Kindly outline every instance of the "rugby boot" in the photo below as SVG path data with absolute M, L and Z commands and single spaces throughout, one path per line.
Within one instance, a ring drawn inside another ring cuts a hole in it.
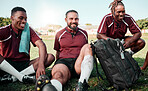
M 45 75 L 42 75 L 37 79 L 35 89 L 37 91 L 57 91 L 57 89 L 50 83 L 50 79 Z
M 82 82 L 78 82 L 77 87 L 76 85 L 75 91 L 88 91 L 89 86 L 86 81 L 85 78 L 83 84 Z
M 24 75 L 22 80 L 23 82 L 24 83 L 35 84 L 36 80 L 35 76 L 32 76 Z

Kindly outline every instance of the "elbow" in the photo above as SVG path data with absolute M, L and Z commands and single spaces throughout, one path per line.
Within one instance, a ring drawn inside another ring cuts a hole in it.
M 141 31 L 139 34 L 140 38 L 142 35 Z
M 139 38 L 143 35 L 141 34 L 143 33 L 139 32 L 137 34 Z

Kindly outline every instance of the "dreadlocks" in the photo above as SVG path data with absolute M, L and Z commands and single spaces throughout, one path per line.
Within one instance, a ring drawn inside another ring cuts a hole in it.
M 124 6 L 124 4 L 122 2 L 122 0 L 115 0 L 109 5 L 109 9 L 111 6 L 111 12 L 114 16 L 115 14 L 115 7 L 117 7 L 119 5 L 123 5 Z

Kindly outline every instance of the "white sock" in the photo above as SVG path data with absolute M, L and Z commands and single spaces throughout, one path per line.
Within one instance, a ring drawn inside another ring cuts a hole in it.
M 62 85 L 58 80 L 54 79 L 53 79 L 49 81 L 51 82 L 51 83 L 57 90 L 58 91 L 62 91 Z
M 18 80 L 22 82 L 22 79 L 24 75 L 21 74 L 12 66 L 5 60 L 3 60 L 3 61 L 0 65 L 0 69 L 14 76 L 18 79 L 20 79 Z
M 30 66 L 20 72 L 21 74 L 26 75 L 32 74 L 36 72 L 35 71 L 33 65 L 30 65 Z
M 33 65 L 30 65 L 30 66 L 20 72 L 21 74 L 26 75 L 32 74 L 36 72 L 35 71 Z M 13 80 L 13 82 L 17 81 L 17 78 L 14 76 L 12 76 Z
M 128 52 L 132 55 L 135 53 L 133 52 L 130 48 Z
M 79 82 L 82 82 L 83 84 L 85 78 L 87 83 L 88 81 L 88 80 L 93 69 L 93 56 L 89 55 L 88 55 L 86 56 L 85 56 L 82 62 L 81 67 L 81 72 Z

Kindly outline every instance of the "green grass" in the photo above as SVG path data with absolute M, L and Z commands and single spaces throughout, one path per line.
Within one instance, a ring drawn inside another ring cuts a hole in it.
M 2 84 L 0 86 L 0 91 L 34 91 L 35 87 L 35 84 L 24 84 L 20 82 L 14 82 L 16 83 Z M 145 71 L 141 71 L 144 73 L 144 76 L 141 76 L 135 85 L 131 88 L 129 89 L 132 91 L 148 91 L 148 67 Z M 102 79 L 99 83 L 96 77 L 96 69 L 94 68 L 88 83 L 90 86 L 89 91 L 97 91 L 101 89 L 99 89 L 100 83 L 101 83 L 103 87 L 108 88 L 110 87 L 106 87 L 109 85 L 107 81 L 105 80 L 103 81 Z M 148 50 L 148 45 L 147 47 L 148 39 L 148 34 L 143 34 L 142 38 L 145 40 L 146 44 L 146 46 L 140 51 L 134 55 L 134 59 L 137 61 L 140 66 L 142 66 L 143 65 L 146 53 Z M 55 51 L 53 50 L 54 40 L 54 36 L 41 36 L 46 45 L 47 49 L 47 52 L 50 53 L 54 54 L 55 56 Z M 74 78 L 76 79 L 72 79 L 67 82 L 67 83 L 64 87 L 64 91 L 72 91 L 77 83 L 78 79 Z M 38 48 L 34 47 L 31 46 L 31 59 L 35 59 L 34 58 L 38 57 Z M 92 40 L 96 40 L 96 35 L 89 35 L 89 41 Z M 98 65 L 99 68 L 99 72 L 102 74 L 104 74 L 102 70 L 100 65 Z M 46 74 L 49 75 L 50 75 L 50 72 L 47 68 L 46 70 Z M 105 77 L 105 75 L 102 76 Z

